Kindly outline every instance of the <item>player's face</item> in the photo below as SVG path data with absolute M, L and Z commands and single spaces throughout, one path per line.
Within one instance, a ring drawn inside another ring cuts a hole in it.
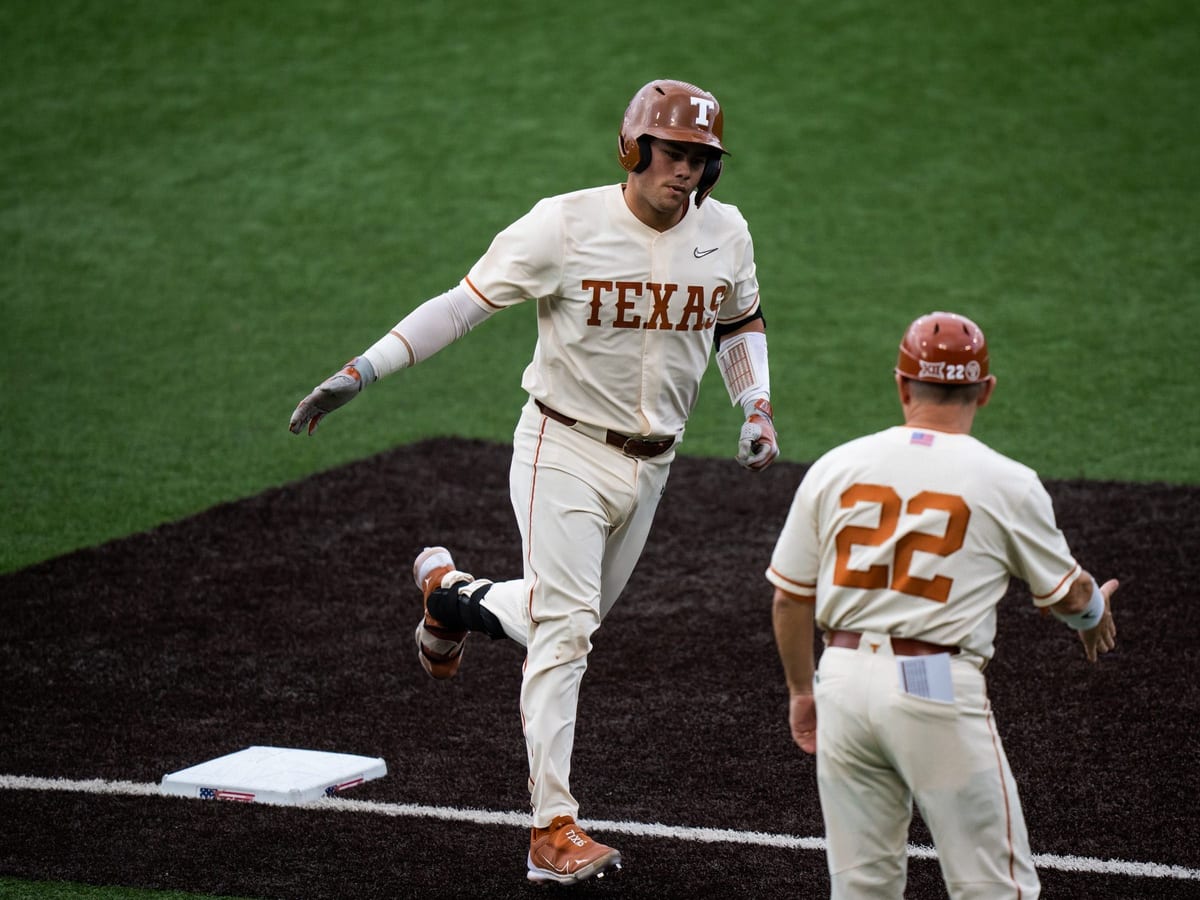
M 671 227 L 681 218 L 703 172 L 705 164 L 712 150 L 704 145 L 651 139 L 651 162 L 647 169 L 639 173 L 631 173 L 626 189 L 626 200 L 632 211 L 645 223 L 660 230 Z

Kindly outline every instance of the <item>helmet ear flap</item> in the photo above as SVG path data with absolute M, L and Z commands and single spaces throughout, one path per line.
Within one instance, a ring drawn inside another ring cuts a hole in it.
M 635 166 L 631 171 L 638 173 L 644 171 L 649 167 L 651 160 L 651 138 L 648 134 L 637 137 L 636 145 L 638 150 L 638 158 Z
M 623 133 L 619 139 L 618 153 L 621 164 L 628 172 L 637 173 L 645 171 L 649 167 L 651 156 L 651 138 L 647 135 L 640 136 L 631 142 Z
M 714 155 L 707 160 L 697 186 L 695 197 L 695 204 L 698 208 L 712 191 L 718 180 L 723 168 L 722 156 Z
M 651 152 L 650 135 L 643 135 L 631 140 L 623 131 L 618 137 L 618 157 L 623 168 L 627 171 L 637 173 L 644 171 L 650 165 Z

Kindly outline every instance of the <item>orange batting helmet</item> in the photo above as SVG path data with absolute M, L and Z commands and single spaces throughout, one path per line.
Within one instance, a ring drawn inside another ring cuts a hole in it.
M 728 153 L 722 144 L 723 126 L 723 112 L 714 95 L 686 82 L 674 80 L 654 80 L 645 85 L 634 95 L 625 112 L 618 140 L 618 158 L 627 172 L 642 172 L 650 164 L 650 138 L 705 145 L 717 151 L 707 163 L 698 185 L 695 202 L 698 207 L 713 189 L 722 169 L 721 155 Z
M 989 356 L 985 337 L 981 329 L 972 320 L 956 313 L 932 312 L 917 319 L 910 324 L 900 344 L 896 372 L 908 378 L 919 381 L 946 384 L 973 384 L 987 380 L 989 373 Z

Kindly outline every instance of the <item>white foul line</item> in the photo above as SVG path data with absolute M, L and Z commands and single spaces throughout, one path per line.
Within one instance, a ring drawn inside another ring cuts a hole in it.
M 760 832 L 581 818 L 580 824 L 599 831 L 704 843 L 729 843 L 824 852 L 825 839 Z M 427 818 L 487 825 L 500 825 L 527 828 L 531 825 L 529 813 L 464 809 L 410 804 L 352 800 L 338 797 L 318 800 L 304 806 L 315 810 L 375 814 L 396 817 Z M 1172 865 L 1050 854 L 1034 854 L 1036 868 L 1109 875 L 1200 881 L 1200 869 Z M 158 784 L 95 779 L 83 780 L 0 775 L 0 789 L 57 791 L 126 796 L 162 796 Z M 910 858 L 937 859 L 933 847 L 909 844 L 908 854 Z M 172 800 L 189 798 L 165 797 Z

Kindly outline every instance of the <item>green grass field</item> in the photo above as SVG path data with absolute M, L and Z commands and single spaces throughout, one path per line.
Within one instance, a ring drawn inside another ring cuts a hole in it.
M 456 435 L 507 441 L 521 401 L 519 378 L 533 345 L 533 307 L 507 312 L 427 364 L 378 384 L 306 440 L 285 431 L 292 407 L 316 382 L 373 341 L 420 301 L 455 284 L 496 232 L 544 195 L 621 179 L 614 146 L 622 108 L 636 88 L 653 77 L 681 77 L 713 90 L 724 104 L 730 160 L 716 196 L 743 209 L 754 233 L 770 337 L 773 384 L 784 458 L 807 462 L 840 440 L 896 421 L 890 370 L 902 328 L 917 314 L 945 307 L 972 315 L 988 332 L 1000 387 L 976 434 L 1048 476 L 1200 483 L 1200 398 L 1191 369 L 1200 358 L 1200 152 L 1195 108 L 1200 91 L 1200 11 L 1178 0 L 965 2 L 747 2 L 711 8 L 654 8 L 627 0 L 599 4 L 436 2 L 73 2 L 0 4 L 0 301 L 1 307 L 0 572 L 145 529 L 425 436 Z M 698 455 L 732 455 L 739 421 L 712 372 L 683 450 Z
M 6 4 L 0 10 L 2 160 L 0 298 L 4 304 L 1 571 L 153 526 L 423 436 L 456 434 L 507 441 L 521 398 L 518 380 L 533 343 L 532 307 L 503 314 L 431 362 L 377 385 L 308 441 L 287 434 L 290 409 L 317 381 L 375 340 L 419 301 L 454 284 L 502 227 L 546 194 L 620 179 L 614 139 L 626 99 L 650 77 L 679 76 L 714 90 L 725 105 L 730 161 L 717 196 L 744 209 L 756 237 L 784 458 L 806 462 L 839 440 L 895 420 L 888 370 L 903 326 L 921 312 L 948 307 L 974 316 L 988 331 L 1001 390 L 976 433 L 1050 477 L 1200 481 L 1200 422 L 1190 368 L 1199 357 L 1200 242 L 1196 239 L 1200 153 L 1195 134 L 1197 11 L 1182 2 L 973 4 L 751 3 L 683 17 L 620 1 L 593 10 L 518 0 L 506 10 L 463 2 L 405 4 L 164 2 Z M 717 378 L 710 377 L 684 448 L 689 454 L 732 454 L 737 422 Z

